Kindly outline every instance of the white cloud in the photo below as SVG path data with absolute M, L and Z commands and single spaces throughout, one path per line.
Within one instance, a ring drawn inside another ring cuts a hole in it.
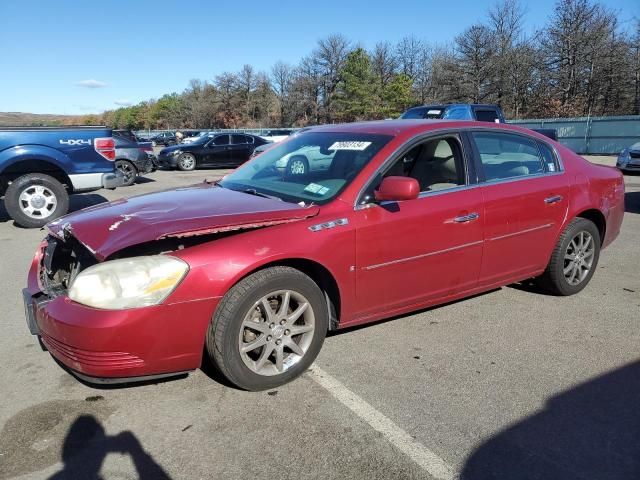
M 84 80 L 76 82 L 76 86 L 93 89 L 105 87 L 109 85 L 105 82 L 93 79 L 87 79 L 89 80 Z
M 126 107 L 133 105 L 133 102 L 127 99 L 120 99 L 120 100 L 113 101 L 116 105 Z

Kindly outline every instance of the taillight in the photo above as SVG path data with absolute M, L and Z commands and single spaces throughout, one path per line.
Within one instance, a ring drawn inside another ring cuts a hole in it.
M 104 138 L 96 138 L 94 141 L 94 147 L 97 153 L 98 153 L 107 160 L 114 161 L 116 156 L 115 147 L 115 143 L 114 139 L 110 137 Z

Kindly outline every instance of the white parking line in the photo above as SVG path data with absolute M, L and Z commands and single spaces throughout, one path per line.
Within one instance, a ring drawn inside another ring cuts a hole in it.
M 451 467 L 439 456 L 413 439 L 410 435 L 359 396 L 351 391 L 347 387 L 314 364 L 309 371 L 312 379 L 332 394 L 335 398 L 366 422 L 374 429 L 379 432 L 394 446 L 434 477 L 441 480 L 451 480 L 455 478 Z

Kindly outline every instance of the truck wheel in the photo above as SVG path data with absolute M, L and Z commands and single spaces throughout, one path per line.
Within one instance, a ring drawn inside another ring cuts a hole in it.
M 11 218 L 19 225 L 26 228 L 37 228 L 42 226 L 67 212 L 69 204 L 69 198 L 66 190 L 60 182 L 49 175 L 35 173 L 21 176 L 12 182 L 7 189 L 5 195 L 5 206 Z
M 122 172 L 124 176 L 123 186 L 131 186 L 135 182 L 138 172 L 134 164 L 126 160 L 116 160 L 115 165 L 116 169 Z

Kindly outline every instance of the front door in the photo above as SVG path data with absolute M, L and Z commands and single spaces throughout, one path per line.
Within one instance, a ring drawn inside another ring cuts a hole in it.
M 525 135 L 479 131 L 470 133 L 479 155 L 479 168 L 483 177 L 482 187 L 485 246 L 480 277 L 481 285 L 498 285 L 524 278 L 545 268 L 549 260 L 549 256 L 556 242 L 568 208 L 568 181 L 551 149 L 543 143 Z
M 209 166 L 219 166 L 217 165 L 225 166 L 231 164 L 230 155 L 230 151 L 229 134 L 221 134 L 214 137 L 206 144 L 205 148 L 204 163 Z
M 427 140 L 409 149 L 383 176 L 410 176 L 418 180 L 422 192 L 419 199 L 371 205 L 367 208 L 359 208 L 354 215 L 356 230 L 356 289 L 358 316 L 362 318 L 375 317 L 385 312 L 448 297 L 456 293 L 473 289 L 477 284 L 482 255 L 483 243 L 482 195 L 479 188 L 468 185 L 461 143 L 456 135 Z

